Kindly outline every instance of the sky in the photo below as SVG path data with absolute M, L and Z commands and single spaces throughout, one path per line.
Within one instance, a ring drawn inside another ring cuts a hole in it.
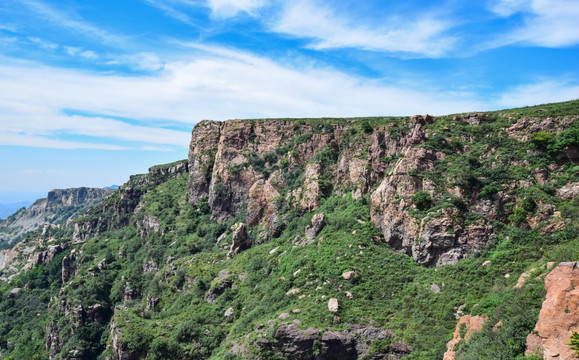
M 52 189 L 83 186 L 102 187 L 126 182 L 131 174 L 147 172 L 148 167 L 186 158 L 192 127 L 203 119 L 371 116 L 429 114 L 441 115 L 460 112 L 491 110 L 569 100 L 579 98 L 579 6 L 576 0 L 391 1 L 387 0 L 121 0 L 1 0 L 0 11 L 0 203 L 34 199 Z

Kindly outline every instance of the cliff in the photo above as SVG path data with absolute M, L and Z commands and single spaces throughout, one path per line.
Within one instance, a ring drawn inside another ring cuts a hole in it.
M 575 330 L 564 308 L 573 311 L 575 269 L 546 276 L 559 262 L 561 270 L 579 259 L 579 199 L 579 101 L 492 112 L 457 115 L 336 119 L 298 119 L 203 121 L 193 129 L 188 160 L 151 167 L 146 174 L 134 175 L 116 191 L 78 217 L 59 225 L 48 225 L 26 234 L 2 259 L 20 264 L 0 274 L 0 351 L 5 358 L 94 359 L 365 359 L 511 359 L 524 356 L 528 338 L 554 355 L 550 317 L 567 333 Z M 542 311 L 558 299 L 557 317 Z M 559 340 L 557 353 L 567 351 Z
M 71 218 L 79 215 L 101 202 L 114 191 L 109 189 L 79 187 L 81 188 L 59 189 L 51 190 L 44 199 L 40 199 L 36 201 L 26 209 L 22 209 L 17 212 L 0 223 L 0 246 L 5 248 L 15 243 L 22 235 L 35 230 L 47 224 L 60 225 L 64 224 Z
M 327 119 L 312 121 L 280 120 L 234 120 L 225 122 L 203 121 L 193 130 L 189 154 L 189 200 L 195 204 L 206 198 L 214 221 L 222 222 L 245 212 L 245 223 L 261 228 L 261 239 L 271 239 L 288 224 L 282 219 L 290 208 L 301 214 L 317 210 L 321 200 L 334 194 L 341 195 L 350 194 L 355 200 L 369 195 L 372 220 L 380 230 L 387 244 L 411 256 L 421 265 L 436 266 L 456 263 L 464 257 L 479 251 L 495 238 L 493 221 L 506 222 L 524 199 L 520 190 L 535 184 L 545 185 L 547 174 L 561 172 L 560 165 L 554 163 L 528 171 L 521 170 L 529 162 L 509 160 L 496 150 L 500 143 L 512 143 L 534 132 L 549 130 L 551 136 L 564 132 L 577 121 L 577 117 L 546 118 L 540 121 L 527 118 L 515 120 L 507 114 L 498 115 L 510 119 L 507 126 L 486 137 L 496 121 L 487 114 L 476 113 L 439 119 L 428 115 L 409 118 L 392 118 L 361 120 Z M 553 227 L 562 225 L 553 215 L 558 211 L 552 204 L 540 203 L 546 211 L 541 219 L 526 217 L 519 222 L 533 227 L 548 221 Z M 559 155 L 577 161 L 575 144 L 564 148 Z M 579 189 L 578 184 L 571 184 L 572 191 Z M 446 132 L 458 135 L 442 136 Z

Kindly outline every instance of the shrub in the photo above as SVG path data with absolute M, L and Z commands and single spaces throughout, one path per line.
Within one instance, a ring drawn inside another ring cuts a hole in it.
M 574 332 L 570 340 L 570 343 L 567 345 L 571 345 L 571 349 L 577 352 L 577 355 L 579 355 L 579 333 Z
M 492 196 L 502 190 L 501 189 L 499 186 L 495 185 L 486 185 L 481 189 L 480 196 L 483 198 L 488 199 L 492 199 Z
M 432 199 L 429 193 L 426 192 L 422 190 L 420 190 L 411 196 L 411 199 L 414 203 L 419 209 L 424 210 L 428 208 L 432 205 Z
M 536 149 L 545 149 L 554 142 L 554 138 L 552 134 L 548 132 L 544 131 L 539 131 L 532 134 L 531 133 L 530 140 Z
M 373 128 L 371 124 L 367 122 L 365 122 L 362 124 L 362 128 L 364 132 L 364 133 L 369 134 L 373 132 Z

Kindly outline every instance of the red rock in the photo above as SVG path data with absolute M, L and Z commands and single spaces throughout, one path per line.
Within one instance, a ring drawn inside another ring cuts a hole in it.
M 546 298 L 542 305 L 538 320 L 534 330 L 527 338 L 527 346 L 526 355 L 539 354 L 545 359 L 578 359 L 576 352 L 572 350 L 568 343 L 573 332 L 579 332 L 579 262 L 562 262 L 545 277 L 545 287 L 547 291 Z
M 486 317 L 482 316 L 476 316 L 466 315 L 461 317 L 458 323 L 457 323 L 455 331 L 453 335 L 453 339 L 447 343 L 447 352 L 445 352 L 443 360 L 455 360 L 455 346 L 462 340 L 460 333 L 461 325 L 465 325 L 467 330 L 465 335 L 464 340 L 468 342 L 474 333 L 481 331 L 482 328 L 487 319 Z

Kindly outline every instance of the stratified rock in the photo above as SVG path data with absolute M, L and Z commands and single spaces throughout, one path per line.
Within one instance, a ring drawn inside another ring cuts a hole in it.
M 527 344 L 526 355 L 539 354 L 546 360 L 565 359 L 577 359 L 577 353 L 568 345 L 573 332 L 579 332 L 579 262 L 566 262 L 560 264 L 545 277 L 545 287 L 547 291 L 534 332 L 527 337 Z
M 100 203 L 108 196 L 114 192 L 114 190 L 108 189 L 80 187 L 81 188 L 59 189 L 55 189 L 48 192 L 47 197 L 36 201 L 27 209 L 22 210 L 5 220 L 0 220 L 0 243 L 9 244 L 22 235 L 43 227 L 43 236 L 48 237 L 53 230 L 58 228 L 58 225 L 63 225 L 72 218 L 84 213 L 91 207 Z
M 333 331 L 322 331 L 310 328 L 301 331 L 295 324 L 282 324 L 277 329 L 273 337 L 276 341 L 271 341 L 267 339 L 261 339 L 256 345 L 263 349 L 267 349 L 277 356 L 288 359 L 315 360 L 354 360 L 362 358 L 367 354 L 371 346 L 372 341 L 394 339 L 393 331 L 366 325 L 348 324 L 351 330 Z M 399 359 L 413 351 L 412 347 L 397 341 L 392 343 L 388 352 L 384 354 L 375 354 L 372 359 Z M 320 348 L 315 347 L 316 342 L 320 344 Z
M 247 229 L 245 223 L 238 223 L 232 226 L 233 233 L 232 238 L 232 244 L 226 258 L 231 258 L 240 252 L 251 247 L 252 243 L 247 233 Z

